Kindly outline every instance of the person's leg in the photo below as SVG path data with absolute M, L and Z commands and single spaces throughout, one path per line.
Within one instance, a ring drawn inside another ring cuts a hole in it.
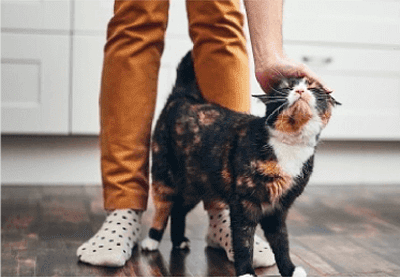
M 189 30 L 191 38 L 194 44 L 193 51 L 194 64 L 197 81 L 203 96 L 208 100 L 230 109 L 241 112 L 250 112 L 250 90 L 249 86 L 250 78 L 245 36 L 243 32 L 243 16 L 240 10 L 239 0 L 231 1 L 195 1 L 187 0 L 187 8 L 189 23 Z M 205 208 L 208 212 L 210 221 L 207 239 L 208 246 L 224 248 L 230 261 L 233 261 L 229 209 L 220 203 L 205 203 Z M 257 236 L 254 240 L 254 254 L 253 263 L 254 267 L 269 266 L 276 262 L 268 244 Z
M 199 87 L 204 97 L 208 100 L 233 110 L 243 112 L 249 112 L 250 108 L 249 69 L 248 59 L 246 47 L 246 40 L 243 31 L 243 17 L 238 0 L 228 1 L 223 0 L 217 1 L 194 1 L 188 0 L 187 3 L 190 36 L 193 42 L 193 55 L 195 71 Z
M 121 1 L 115 0 L 114 16 L 110 21 L 108 26 L 107 41 L 105 47 L 100 100 L 101 118 L 101 164 L 104 198 L 104 206 L 107 211 L 112 211 L 97 234 L 78 249 L 77 254 L 80 260 L 94 265 L 121 266 L 130 258 L 132 247 L 136 244 L 139 237 L 141 213 L 146 209 L 148 196 L 150 134 L 156 99 L 158 73 L 164 45 L 164 37 L 167 24 L 169 1 Z

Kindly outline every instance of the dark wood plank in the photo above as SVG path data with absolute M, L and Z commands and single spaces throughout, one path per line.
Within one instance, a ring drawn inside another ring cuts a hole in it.
M 201 204 L 190 213 L 187 220 L 187 235 L 191 241 L 191 248 L 190 252 L 172 251 L 168 227 L 159 252 L 146 253 L 134 248 L 132 257 L 124 268 L 109 268 L 92 266 L 78 262 L 75 253 L 79 245 L 91 237 L 103 223 L 106 214 L 102 205 L 102 192 L 100 186 L 2 186 L 2 271 L 2 276 L 235 276 L 234 267 L 222 250 L 207 248 L 205 241 L 205 236 L 208 226 L 207 215 Z M 308 188 L 295 204 L 288 217 L 288 224 L 292 258 L 295 264 L 303 266 L 310 276 L 400 276 L 400 223 L 399 210 L 400 186 L 373 186 L 369 187 L 357 186 L 315 186 Z M 279 274 L 276 266 L 255 270 L 259 276 L 275 276 Z M 146 235 L 153 211 L 150 201 L 149 210 L 142 216 L 145 227 L 142 237 Z M 262 236 L 262 231 L 258 228 L 257 233 Z

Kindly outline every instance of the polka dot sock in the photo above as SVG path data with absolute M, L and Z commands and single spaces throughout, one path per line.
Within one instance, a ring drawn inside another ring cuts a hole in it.
M 208 211 L 210 221 L 208 233 L 206 239 L 208 246 L 215 248 L 220 248 L 224 249 L 227 255 L 228 259 L 232 262 L 234 262 L 234 256 L 232 246 L 229 210 L 227 209 L 221 210 L 213 209 Z M 262 267 L 266 267 L 271 266 L 275 264 L 275 259 L 271 249 L 268 243 L 260 238 L 259 236 L 255 235 L 254 239 L 253 258 L 253 265 L 255 268 Z
M 78 248 L 77 255 L 80 261 L 94 265 L 101 266 L 118 267 L 122 266 L 130 259 L 133 247 L 136 245 L 140 236 L 141 228 L 141 218 L 142 212 L 129 209 L 122 209 L 120 210 L 116 210 L 110 213 L 100 229 L 93 237 Z

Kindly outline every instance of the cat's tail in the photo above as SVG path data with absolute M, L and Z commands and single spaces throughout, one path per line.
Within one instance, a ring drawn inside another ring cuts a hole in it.
M 192 55 L 192 51 L 189 51 L 183 58 L 180 63 L 177 69 L 177 77 L 176 82 L 173 89 L 171 97 L 174 98 L 178 98 L 182 97 L 189 98 L 197 102 L 204 103 L 206 102 L 202 95 L 198 86 L 194 69 L 194 65 Z

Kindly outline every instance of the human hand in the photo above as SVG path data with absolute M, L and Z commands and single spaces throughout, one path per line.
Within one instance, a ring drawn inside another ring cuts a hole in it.
M 332 93 L 333 91 L 325 85 L 323 81 L 312 71 L 308 68 L 305 64 L 299 63 L 291 59 L 286 56 L 278 56 L 273 58 L 269 58 L 267 63 L 266 63 L 260 68 L 256 68 L 256 78 L 264 92 L 268 92 L 270 88 L 276 84 L 280 79 L 293 77 L 298 78 L 302 78 L 304 77 L 308 79 L 312 82 L 316 82 L 321 85 L 324 90 L 328 93 Z

